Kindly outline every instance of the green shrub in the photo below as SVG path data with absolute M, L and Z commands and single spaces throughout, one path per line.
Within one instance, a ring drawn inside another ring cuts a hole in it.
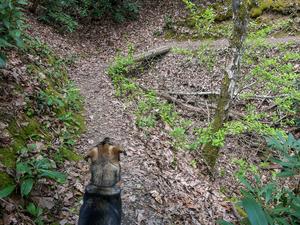
M 216 17 L 216 15 L 213 9 L 212 8 L 208 8 L 204 10 L 203 10 L 197 6 L 192 2 L 189 0 L 182 0 L 190 14 L 190 19 L 192 23 L 198 32 L 201 37 L 203 37 L 207 35 L 210 35 L 212 30 L 212 26 L 215 21 Z
M 23 46 L 23 42 L 21 37 L 22 31 L 22 27 L 23 23 L 22 18 L 21 6 L 26 4 L 28 3 L 24 0 L 1 0 L 0 3 L 0 68 L 5 66 L 6 61 L 6 57 L 4 53 L 4 50 L 8 48 L 21 47 Z
M 16 171 L 17 175 L 15 178 L 16 184 L 20 185 L 19 186 L 20 192 L 23 197 L 25 197 L 29 195 L 35 183 L 38 179 L 43 177 L 53 179 L 60 183 L 64 183 L 66 176 L 59 172 L 55 171 L 56 167 L 55 162 L 50 160 L 47 158 L 40 157 L 39 159 L 28 159 L 24 160 L 21 156 L 29 152 L 34 150 L 34 148 L 24 148 L 19 151 L 20 156 L 19 161 L 16 165 Z M 14 184 L 6 187 L 0 191 L 0 198 L 8 197 L 14 190 L 18 186 Z
M 95 19 L 99 19 L 107 15 L 111 15 L 114 21 L 119 23 L 123 22 L 127 19 L 133 20 L 136 19 L 139 13 L 139 7 L 136 3 L 127 0 L 119 2 L 120 1 L 112 0 L 63 0 L 65 1 L 57 0 L 47 0 L 45 1 L 41 1 L 39 6 L 43 8 L 39 14 L 40 19 L 45 22 L 56 26 L 63 31 L 73 32 L 77 28 L 79 20 L 84 18 Z
M 291 224 L 299 224 L 300 220 L 300 198 L 299 194 L 300 192 L 299 188 L 300 160 L 300 140 L 296 140 L 290 133 L 286 138 L 281 133 L 277 133 L 277 135 L 267 138 L 267 144 L 271 149 L 276 151 L 277 155 L 271 160 L 274 162 L 282 166 L 281 171 L 270 181 L 265 184 L 261 181 L 260 176 L 257 170 L 251 171 L 254 177 L 255 178 L 250 180 L 246 175 L 247 169 L 245 169 L 245 163 L 240 164 L 243 172 L 238 174 L 238 178 L 245 188 L 241 190 L 243 198 L 237 203 L 237 207 L 243 208 L 247 216 L 243 224 L 259 225 L 260 224 L 280 225 Z M 297 181 L 298 185 L 294 190 L 286 186 L 281 185 L 279 181 L 279 177 L 293 177 L 293 179 Z M 232 224 L 224 221 L 220 221 L 220 224 Z
M 31 202 L 27 205 L 26 210 L 27 212 L 35 218 L 34 220 L 35 224 L 39 225 L 43 225 L 43 223 L 44 225 L 42 216 L 43 210 L 43 209 L 35 205 L 35 204 Z

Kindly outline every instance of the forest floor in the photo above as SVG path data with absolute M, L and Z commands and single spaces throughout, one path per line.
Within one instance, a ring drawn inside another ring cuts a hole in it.
M 96 22 L 91 25 L 83 26 L 73 34 L 63 35 L 56 33 L 54 29 L 38 22 L 32 17 L 28 17 L 29 29 L 31 35 L 38 37 L 52 47 L 56 53 L 65 58 L 75 59 L 74 63 L 69 69 L 70 77 L 76 84 L 85 99 L 85 113 L 87 125 L 87 132 L 83 134 L 76 147 L 77 151 L 83 155 L 94 145 L 106 137 L 112 137 L 127 151 L 127 155 L 121 158 L 123 189 L 122 193 L 123 215 L 123 225 L 144 224 L 215 224 L 216 220 L 222 218 L 230 220 L 235 220 L 230 203 L 222 191 L 225 186 L 234 193 L 239 187 L 232 174 L 234 170 L 229 162 L 234 158 L 246 155 L 255 157 L 256 151 L 246 149 L 234 151 L 237 147 L 236 143 L 227 143 L 222 150 L 217 169 L 225 171 L 225 176 L 218 176 L 212 181 L 205 172 L 204 166 L 198 165 L 196 169 L 190 164 L 194 158 L 189 152 L 179 151 L 173 151 L 166 127 L 158 126 L 145 135 L 135 124 L 135 119 L 130 103 L 116 97 L 111 80 L 106 73 L 106 69 L 118 51 L 128 52 L 128 44 L 132 44 L 138 52 L 165 45 L 176 45 L 180 47 L 196 48 L 202 41 L 184 43 L 153 36 L 155 30 L 164 26 L 164 15 L 171 14 L 175 17 L 182 11 L 182 6 L 174 1 L 159 1 L 162 3 L 149 3 L 141 12 L 142 17 L 138 21 L 117 25 L 107 21 Z M 199 91 L 214 91 L 214 86 L 209 84 L 210 74 L 203 75 L 201 68 L 191 67 L 186 61 L 182 68 L 182 57 L 170 54 L 154 66 L 155 70 L 143 74 L 136 80 L 147 87 L 167 91 L 190 91 L 190 86 Z M 78 211 L 81 203 L 84 186 L 88 184 L 90 176 L 87 162 L 81 161 L 77 163 L 68 162 L 65 166 L 69 181 L 57 192 L 64 198 L 62 210 L 60 214 L 60 224 L 75 224 L 78 218 Z M 282 42 L 293 41 L 300 43 L 300 38 L 295 36 L 269 40 Z M 211 43 L 218 48 L 224 48 L 228 43 L 225 39 Z M 186 113 L 186 116 L 198 117 L 193 113 Z M 173 158 L 177 157 L 177 165 L 173 165 Z

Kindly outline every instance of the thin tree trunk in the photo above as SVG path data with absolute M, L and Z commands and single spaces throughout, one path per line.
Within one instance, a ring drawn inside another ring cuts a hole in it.
M 240 63 L 243 50 L 243 43 L 245 39 L 246 35 L 248 19 L 248 13 L 247 0 L 232 0 L 234 29 L 230 42 L 230 54 L 231 54 L 226 67 L 224 77 L 222 81 L 220 94 L 218 99 L 217 108 L 213 120 L 211 124 L 211 131 L 213 134 L 217 132 L 223 128 L 224 123 L 227 119 L 230 106 L 235 92 L 237 80 L 239 79 L 240 67 Z M 203 146 L 203 156 L 209 167 L 213 170 L 215 165 L 218 158 L 219 151 L 219 147 L 213 146 L 211 141 Z

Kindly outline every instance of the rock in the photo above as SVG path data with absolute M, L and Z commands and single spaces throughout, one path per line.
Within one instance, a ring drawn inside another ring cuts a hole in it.
M 64 225 L 68 223 L 68 220 L 66 219 L 64 219 L 59 222 L 60 225 Z
M 6 130 L 1 130 L 0 128 L 0 146 L 4 146 L 2 147 L 9 145 L 11 142 L 11 136 L 8 130 L 4 129 Z
M 4 224 L 7 224 L 11 225 L 18 224 L 18 223 L 17 219 L 14 214 L 9 214 L 11 215 L 5 214 L 3 216 L 3 220 Z
M 6 129 L 8 126 L 9 125 L 0 121 L 0 131 Z
M 52 209 L 55 205 L 54 199 L 51 197 L 32 197 L 32 200 L 36 203 L 42 208 Z

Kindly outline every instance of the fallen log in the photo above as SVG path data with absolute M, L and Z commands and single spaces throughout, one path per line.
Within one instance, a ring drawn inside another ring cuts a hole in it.
M 147 51 L 148 52 L 141 53 L 133 56 L 133 58 L 135 62 L 139 62 L 155 58 L 156 57 L 164 55 L 168 53 L 171 49 L 171 47 L 169 46 L 163 46 L 161 47 Z

